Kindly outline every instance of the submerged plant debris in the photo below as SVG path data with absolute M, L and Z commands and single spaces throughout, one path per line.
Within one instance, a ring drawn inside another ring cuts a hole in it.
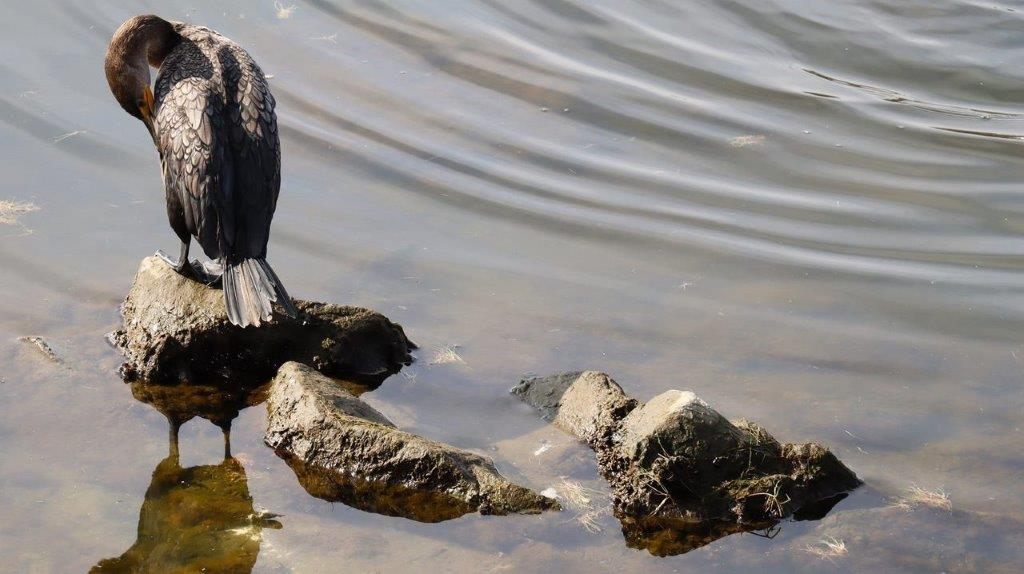
M 952 511 L 952 503 L 948 494 L 942 489 L 934 489 L 930 490 L 915 485 L 906 490 L 904 495 L 897 499 L 893 504 L 893 506 L 902 510 L 909 511 L 921 507 L 926 507 L 948 511 Z
M 17 340 L 33 345 L 48 361 L 58 364 L 62 364 L 63 360 L 54 350 L 50 344 L 42 337 L 38 336 L 22 336 Z
M 296 7 L 294 4 L 286 6 L 279 1 L 275 1 L 274 5 L 276 12 L 276 17 L 279 19 L 289 19 L 291 18 Z
M 741 148 L 753 145 L 761 145 L 765 140 L 765 135 L 756 134 L 754 135 L 750 135 L 738 136 L 731 139 L 729 143 L 733 147 Z
M 816 544 L 806 546 L 805 551 L 824 560 L 828 560 L 833 561 L 848 554 L 848 550 L 845 542 L 833 537 L 825 537 Z
M 465 364 L 465 361 L 458 351 L 460 345 L 444 345 L 436 349 L 434 356 L 430 362 L 431 365 L 462 364 Z
M 37 211 L 40 209 L 37 205 L 30 203 L 18 202 L 6 200 L 0 200 L 0 224 L 9 225 L 20 225 L 19 217 L 24 214 Z

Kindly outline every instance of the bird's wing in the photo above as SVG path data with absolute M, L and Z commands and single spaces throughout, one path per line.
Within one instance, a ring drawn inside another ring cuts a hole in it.
M 226 116 L 230 141 L 229 152 L 233 166 L 235 197 L 235 225 L 230 253 L 235 257 L 265 257 L 270 225 L 276 206 L 280 185 L 280 143 L 274 107 L 275 102 L 263 73 L 250 56 L 240 47 L 232 43 L 224 46 L 217 52 L 225 82 Z
M 230 222 L 231 186 L 222 176 L 227 162 L 222 134 L 222 115 L 220 99 L 212 90 L 208 79 L 194 76 L 175 79 L 173 75 L 158 80 L 157 142 L 161 157 L 164 184 L 167 193 L 177 198 L 184 212 L 184 221 L 189 231 L 198 241 L 208 256 L 217 258 L 222 251 L 221 226 Z

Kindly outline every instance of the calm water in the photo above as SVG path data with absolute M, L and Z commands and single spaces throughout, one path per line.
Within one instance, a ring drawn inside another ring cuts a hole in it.
M 0 30 L 0 198 L 40 207 L 0 226 L 0 571 L 83 572 L 102 560 L 153 552 L 152 531 L 173 523 L 175 508 L 204 505 L 214 491 L 219 521 L 246 538 L 216 546 L 220 567 L 260 572 L 401 571 L 705 572 L 711 566 L 727 571 L 1018 572 L 1024 535 L 1024 197 L 1020 190 L 1024 128 L 1024 3 L 963 0 L 696 2 L 643 1 L 301 2 L 242 2 L 5 2 Z M 372 514 L 307 496 L 288 467 L 263 445 L 264 407 L 243 409 L 232 430 L 234 460 L 223 461 L 220 429 L 199 417 L 181 428 L 180 457 L 168 456 L 167 421 L 115 376 L 119 357 L 102 338 L 118 324 L 119 303 L 142 256 L 177 245 L 165 219 L 157 157 L 143 127 L 114 104 L 101 73 L 105 44 L 120 21 L 143 10 L 211 26 L 246 46 L 272 78 L 283 135 L 283 186 L 269 257 L 294 296 L 374 307 L 399 322 L 421 347 L 418 363 L 364 398 L 407 430 L 491 455 L 505 475 L 540 490 L 565 476 L 603 492 L 591 455 L 506 394 L 522 374 L 586 368 L 604 369 L 641 400 L 671 388 L 691 388 L 728 416 L 757 419 L 783 440 L 825 441 L 868 483 L 821 522 L 786 522 L 772 539 L 739 533 L 680 556 L 661 558 L 625 545 L 616 520 L 599 512 L 597 533 L 583 528 L 572 511 L 535 517 L 465 517 L 435 525 Z M 953 510 L 898 511 L 885 507 L 912 485 L 948 491 Z M 848 554 L 828 562 L 806 551 L 830 535 L 846 543 Z M 53 364 L 18 336 L 44 336 L 65 363 Z M 259 509 L 279 515 L 264 529 L 235 525 Z M 433 362 L 450 345 L 464 362 Z

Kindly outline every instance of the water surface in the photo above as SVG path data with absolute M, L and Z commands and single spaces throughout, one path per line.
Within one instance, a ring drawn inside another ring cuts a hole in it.
M 434 2 L 261 2 L 7 2 L 0 24 L 0 199 L 39 206 L 0 227 L 0 571 L 81 573 L 105 559 L 133 559 L 160 546 L 139 537 L 140 514 L 160 533 L 168 499 L 147 494 L 168 476 L 225 486 L 225 531 L 244 530 L 250 541 L 218 541 L 219 564 L 262 572 L 376 571 L 742 571 L 1017 572 L 1024 525 L 1024 346 L 1024 198 L 1019 189 L 1024 121 L 1024 4 L 973 0 L 696 2 L 581 0 Z M 542 490 L 568 477 L 602 493 L 592 456 L 506 394 L 523 374 L 589 368 L 605 370 L 642 401 L 669 388 L 691 388 L 728 416 L 758 420 L 782 440 L 827 442 L 868 483 L 822 521 L 786 522 L 771 537 L 737 533 L 682 555 L 661 558 L 626 546 L 615 518 L 599 513 L 597 533 L 584 528 L 573 511 L 529 517 L 463 517 L 434 525 L 374 514 L 309 497 L 286 464 L 262 444 L 264 408 L 243 409 L 232 430 L 232 458 L 225 461 L 220 429 L 200 416 L 181 428 L 180 455 L 169 455 L 167 421 L 114 374 L 120 357 L 104 342 L 140 258 L 176 244 L 166 221 L 157 157 L 141 124 L 118 109 L 101 74 L 105 44 L 121 20 L 144 11 L 211 26 L 246 46 L 272 78 L 283 138 L 283 184 L 269 258 L 294 296 L 373 307 L 400 323 L 421 347 L 418 363 L 363 397 L 404 429 L 486 454 L 512 479 Z M 892 499 L 913 485 L 949 492 L 953 510 L 887 511 Z M 274 528 L 244 529 L 235 523 L 250 507 L 281 516 Z M 849 554 L 828 562 L 806 551 L 828 536 L 845 541 Z M 65 362 L 55 365 L 18 336 L 42 335 Z M 462 362 L 433 361 L 453 345 Z

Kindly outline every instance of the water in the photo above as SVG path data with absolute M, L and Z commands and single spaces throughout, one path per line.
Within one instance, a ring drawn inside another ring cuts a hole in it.
M 964 0 L 701 2 L 539 0 L 518 2 L 297 2 L 288 17 L 263 1 L 207 3 L 6 3 L 0 27 L 0 199 L 39 206 L 0 225 L 0 554 L 9 572 L 82 572 L 103 560 L 154 551 L 152 536 L 136 546 L 140 514 L 174 522 L 166 498 L 146 494 L 152 482 L 185 475 L 197 485 L 225 483 L 220 524 L 230 530 L 250 506 L 277 515 L 280 528 L 243 528 L 247 540 L 213 544 L 218 567 L 264 572 L 365 571 L 728 571 L 1019 571 L 1024 520 L 1023 386 L 1024 197 L 1020 193 L 1024 10 L 1020 3 Z M 118 325 L 117 307 L 142 256 L 176 245 L 165 218 L 157 158 L 141 124 L 121 111 L 107 91 L 101 65 L 106 41 L 124 18 L 145 10 L 210 26 L 245 45 L 272 77 L 283 138 L 283 186 L 269 257 L 293 295 L 370 306 L 398 321 L 421 347 L 418 363 L 364 398 L 405 429 L 490 455 L 507 476 L 540 490 L 568 478 L 602 491 L 591 456 L 506 394 L 521 375 L 584 368 L 604 369 L 641 400 L 670 388 L 691 388 L 725 414 L 759 421 L 782 439 L 824 441 L 868 483 L 820 522 L 785 522 L 773 539 L 737 533 L 680 556 L 660 558 L 625 545 L 616 520 L 602 514 L 591 533 L 569 512 L 528 517 L 464 517 L 435 525 L 372 514 L 309 497 L 284 463 L 262 444 L 264 407 L 243 409 L 232 430 L 233 461 L 223 462 L 220 429 L 199 417 L 182 427 L 179 459 L 168 455 L 167 421 L 113 374 L 120 359 L 102 337 Z M 894 511 L 885 507 L 911 486 L 948 491 L 953 510 Z M 829 535 L 846 543 L 848 554 L 828 561 L 807 551 Z M 53 364 L 18 336 L 43 335 L 65 363 Z M 438 351 L 454 345 L 463 362 L 433 362 Z

